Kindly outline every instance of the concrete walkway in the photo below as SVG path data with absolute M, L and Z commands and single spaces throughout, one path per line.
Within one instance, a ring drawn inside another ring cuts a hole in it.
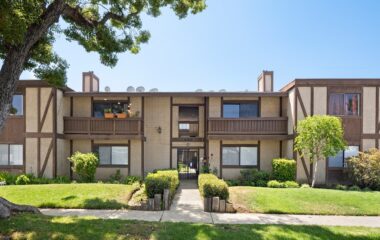
M 310 215 L 269 214 L 262 214 L 240 213 L 235 214 L 221 213 L 207 213 L 203 211 L 203 204 L 195 181 L 188 180 L 182 181 L 169 211 L 147 211 L 125 210 L 97 210 L 75 209 L 40 209 L 43 214 L 53 216 L 93 216 L 104 219 L 114 219 L 135 220 L 161 222 L 189 222 L 200 223 L 223 224 L 277 224 L 300 225 L 314 225 L 337 226 L 352 226 L 375 227 L 380 227 L 380 217 L 352 216 L 332 216 Z

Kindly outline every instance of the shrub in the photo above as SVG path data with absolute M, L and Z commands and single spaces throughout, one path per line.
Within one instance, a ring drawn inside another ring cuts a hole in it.
M 310 188 L 310 185 L 308 184 L 302 184 L 300 188 Z
M 16 179 L 15 184 L 18 185 L 25 185 L 30 184 L 31 180 L 30 179 L 27 175 L 21 174 L 23 175 L 19 175 Z
M 299 188 L 299 184 L 297 182 L 293 181 L 287 181 L 285 182 L 284 183 L 286 188 Z
M 6 184 L 8 185 L 12 185 L 16 184 L 16 179 L 18 175 L 11 174 L 7 172 L 0 172 L 0 177 L 4 179 L 5 179 Z
M 284 188 L 286 187 L 285 183 L 277 181 L 278 180 L 272 180 L 268 182 L 267 185 L 269 188 Z
M 75 152 L 69 159 L 69 161 L 73 163 L 72 170 L 76 173 L 77 173 L 81 181 L 86 182 L 93 182 L 96 171 L 96 169 L 99 163 L 98 157 L 93 153 L 87 153 Z
M 280 181 L 295 181 L 296 177 L 296 162 L 295 160 L 281 159 L 273 159 L 272 162 L 272 175 L 273 179 Z
M 335 186 L 335 189 L 338 190 L 347 190 L 348 189 L 346 185 L 343 185 L 339 184 Z
M 270 175 L 269 173 L 255 169 L 247 169 L 245 170 L 241 170 L 240 173 L 241 175 L 239 179 L 240 181 L 240 185 L 251 186 L 255 186 L 262 185 L 264 181 L 265 182 L 264 186 L 269 181 Z
M 121 183 L 123 178 L 123 176 L 121 174 L 120 169 L 117 169 L 115 173 L 115 174 L 110 175 L 109 180 L 112 183 Z
M 354 185 L 350 187 L 349 186 L 348 190 L 353 191 L 361 191 L 361 188 L 359 186 L 355 185 Z
M 141 183 L 142 180 L 141 177 L 137 176 L 127 176 L 124 181 L 125 184 L 130 185 L 131 185 L 137 182 L 140 183 Z
M 255 186 L 260 187 L 267 187 L 267 185 L 268 181 L 262 180 L 257 180 L 255 184 Z
M 149 173 L 145 179 L 145 189 L 147 194 L 149 198 L 153 198 L 155 194 L 163 194 L 165 188 L 170 190 L 170 197 L 174 197 L 175 192 L 179 184 L 179 180 L 178 171 L 176 170 L 157 170 L 156 173 Z
M 202 196 L 206 198 L 213 197 L 218 197 L 225 200 L 229 198 L 229 192 L 227 183 L 214 175 L 212 174 L 200 174 L 198 178 L 198 182 L 199 190 Z
M 6 181 L 5 177 L 1 176 L 0 177 L 0 182 L 6 182 Z
M 359 156 L 350 158 L 347 162 L 348 166 L 347 170 L 350 178 L 354 183 L 362 188 L 368 187 L 374 190 L 380 190 L 380 150 L 374 149 L 370 149 L 368 152 L 360 153 Z

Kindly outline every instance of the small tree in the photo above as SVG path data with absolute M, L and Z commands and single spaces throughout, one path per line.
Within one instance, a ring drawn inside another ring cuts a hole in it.
M 77 173 L 81 181 L 86 182 L 93 182 L 96 171 L 96 169 L 99 163 L 98 157 L 93 153 L 82 153 L 77 151 L 69 158 L 68 158 L 71 163 L 73 164 L 72 166 L 72 170 L 76 173 Z
M 312 179 L 312 188 L 315 185 L 317 168 L 318 162 L 324 160 L 330 156 L 335 156 L 340 151 L 345 149 L 345 142 L 343 138 L 343 131 L 341 119 L 337 117 L 322 115 L 315 115 L 317 116 L 312 116 L 300 121 L 296 129 L 297 135 L 295 139 L 295 151 L 299 152 L 301 156 L 310 161 L 314 166 L 314 173 Z

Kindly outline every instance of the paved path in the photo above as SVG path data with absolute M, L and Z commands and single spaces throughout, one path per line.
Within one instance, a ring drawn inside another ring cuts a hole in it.
M 54 216 L 93 216 L 104 219 L 114 219 L 137 220 L 160 222 L 189 222 L 202 223 L 225 224 L 279 224 L 304 225 L 348 226 L 380 227 L 380 217 L 350 216 L 332 216 L 310 215 L 269 214 L 262 214 L 240 213 L 235 214 L 221 213 L 207 213 L 203 211 L 203 204 L 195 181 L 182 181 L 171 207 L 170 211 L 147 211 L 125 210 L 96 210 L 74 209 L 40 209 L 44 214 Z

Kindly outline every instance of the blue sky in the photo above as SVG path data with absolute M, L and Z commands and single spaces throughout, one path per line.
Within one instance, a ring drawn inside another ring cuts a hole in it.
M 75 43 L 68 43 L 62 35 L 55 44 L 55 50 L 69 62 L 68 85 L 77 91 L 81 91 L 81 72 L 92 70 L 99 76 L 102 91 L 106 85 L 113 91 L 125 91 L 128 85 L 143 86 L 147 89 L 156 87 L 161 91 L 192 91 L 196 89 L 213 90 L 225 89 L 232 91 L 249 89 L 253 91 L 257 91 L 257 77 L 262 70 L 274 70 L 275 91 L 295 78 L 361 78 L 380 77 L 380 1 L 326 0 L 207 0 L 208 9 L 197 15 L 189 15 L 186 19 L 180 20 L 167 9 L 159 18 L 144 17 L 143 21 L 145 29 L 149 30 L 152 36 L 149 43 L 142 46 L 141 52 L 137 55 L 126 53 L 119 55 L 118 66 L 111 68 L 101 65 L 97 53 L 88 53 Z M 31 73 L 24 73 L 21 78 L 31 78 Z

